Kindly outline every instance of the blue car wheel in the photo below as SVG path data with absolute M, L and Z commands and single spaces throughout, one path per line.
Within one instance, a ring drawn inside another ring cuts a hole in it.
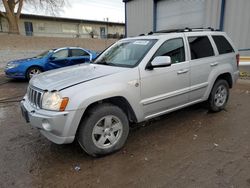
M 41 68 L 37 66 L 33 66 L 29 68 L 26 72 L 26 79 L 29 80 L 34 76 L 39 74 L 43 72 Z

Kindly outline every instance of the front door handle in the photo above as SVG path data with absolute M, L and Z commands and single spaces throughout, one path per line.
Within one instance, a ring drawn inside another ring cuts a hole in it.
M 188 69 L 185 69 L 177 71 L 177 74 L 184 74 L 188 72 L 190 70 Z
M 216 63 L 211 63 L 210 66 L 213 67 L 218 65 L 218 62 L 214 62 Z

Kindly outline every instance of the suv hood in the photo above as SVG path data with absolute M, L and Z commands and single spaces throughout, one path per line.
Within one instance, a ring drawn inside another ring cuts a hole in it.
M 34 77 L 30 80 L 30 85 L 43 90 L 47 90 L 51 91 L 56 90 L 62 90 L 72 86 L 75 85 L 96 79 L 110 75 L 119 72 L 127 70 L 129 68 L 114 67 L 105 65 L 91 64 L 85 63 L 87 64 L 84 64 L 62 68 L 46 72 L 38 75 Z

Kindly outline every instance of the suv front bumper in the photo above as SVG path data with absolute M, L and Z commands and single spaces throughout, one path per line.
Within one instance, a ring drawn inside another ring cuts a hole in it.
M 75 121 L 74 121 L 77 111 L 71 111 L 57 112 L 34 108 L 29 102 L 25 96 L 23 100 L 21 102 L 21 106 L 22 114 L 25 119 L 27 123 L 29 123 L 34 127 L 40 130 L 41 134 L 51 141 L 57 144 L 62 144 L 71 143 L 74 141 L 75 135 L 75 130 L 72 130 L 72 125 L 74 128 Z

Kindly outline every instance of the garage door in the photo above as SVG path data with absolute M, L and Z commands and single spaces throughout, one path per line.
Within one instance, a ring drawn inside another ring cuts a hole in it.
M 161 30 L 177 28 L 194 27 L 202 27 L 205 21 L 205 0 L 161 0 L 157 2 L 156 11 L 156 28 L 158 31 Z

